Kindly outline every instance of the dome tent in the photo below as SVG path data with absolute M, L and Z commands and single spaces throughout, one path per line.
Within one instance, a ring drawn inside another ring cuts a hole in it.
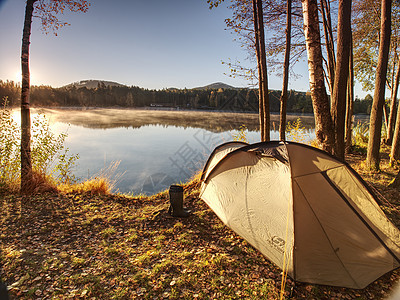
M 349 165 L 318 149 L 302 144 L 290 142 L 263 142 L 250 145 L 242 142 L 228 142 L 217 147 L 210 156 L 203 170 L 200 196 L 224 223 L 246 240 L 280 268 L 287 270 L 289 276 L 297 281 L 362 289 L 376 279 L 400 265 L 400 231 L 392 224 L 379 207 L 372 192 L 363 180 Z

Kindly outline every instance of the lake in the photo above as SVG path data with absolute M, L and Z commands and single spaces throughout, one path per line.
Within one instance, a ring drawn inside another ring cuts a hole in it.
M 97 176 L 115 162 L 119 162 L 119 167 L 113 176 L 116 181 L 114 192 L 150 195 L 166 189 L 172 184 L 186 181 L 202 168 L 209 155 L 216 146 L 227 141 L 231 141 L 243 124 L 247 127 L 245 131 L 247 140 L 251 143 L 260 141 L 258 129 L 258 114 L 219 112 L 164 110 L 125 109 L 33 109 L 31 114 L 40 113 L 45 114 L 51 125 L 52 130 L 56 133 L 64 132 L 68 133 L 66 144 L 72 154 L 80 154 L 74 173 L 81 180 Z M 314 120 L 312 115 L 301 116 L 302 123 L 307 128 L 304 132 L 307 142 L 314 138 Z M 279 115 L 271 115 L 271 140 L 279 140 Z M 299 116 L 289 115 L 288 121 L 295 121 Z

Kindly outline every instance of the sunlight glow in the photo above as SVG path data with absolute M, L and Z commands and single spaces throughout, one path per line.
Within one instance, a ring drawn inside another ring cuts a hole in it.
M 52 114 L 45 114 L 38 109 L 34 108 L 30 108 L 31 123 L 31 127 L 32 129 L 32 124 L 34 119 L 38 117 L 39 114 L 46 119 L 49 123 L 52 133 L 58 135 L 61 133 L 67 133 L 70 126 L 68 123 L 57 122 Z M 21 126 L 21 112 L 20 108 L 14 108 L 16 109 L 12 109 L 12 117 L 15 123 L 19 126 Z
M 37 74 L 37 72 L 32 72 L 32 69 L 30 72 L 30 84 L 33 85 L 40 85 L 39 80 Z M 19 70 L 15 72 L 14 79 L 13 79 L 15 83 L 17 83 L 21 84 L 22 80 L 22 72 Z
M 13 110 L 12 115 L 13 120 L 18 124 L 19 127 L 21 124 L 21 112 L 18 108 L 18 110 Z
M 18 71 L 15 73 L 14 80 L 16 83 L 21 83 L 22 77 L 22 73 L 21 71 Z
M 21 126 L 21 111 L 18 107 L 17 109 L 12 109 L 12 117 L 14 121 L 14 122 L 18 124 L 18 126 Z M 32 120 L 37 117 L 38 113 L 34 108 L 30 110 L 31 122 L 32 124 Z

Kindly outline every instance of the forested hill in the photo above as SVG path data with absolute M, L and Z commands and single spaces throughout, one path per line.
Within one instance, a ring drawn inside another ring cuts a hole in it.
M 226 89 L 238 89 L 227 84 L 221 82 L 217 82 L 201 87 L 196 87 L 195 89 L 205 90 L 210 89 L 221 89 L 219 88 Z
M 82 80 L 80 81 L 74 82 L 65 86 L 65 88 L 69 88 L 73 87 L 77 88 L 81 88 L 85 87 L 90 89 L 93 88 L 103 87 L 114 86 L 125 86 L 125 85 L 115 82 L 111 81 L 99 80 Z
M 258 112 L 258 89 L 235 88 L 219 83 L 209 85 L 204 87 L 191 89 L 175 89 L 151 90 L 133 86 L 127 86 L 113 82 L 85 80 L 59 88 L 55 88 L 48 86 L 32 86 L 30 100 L 32 106 L 41 107 L 154 107 L 167 107 L 185 109 L 200 109 L 245 112 Z M 294 113 L 312 113 L 312 103 L 309 93 L 290 90 L 286 111 Z M 9 106 L 20 106 L 20 86 L 11 81 L 0 81 L 0 100 L 7 96 Z M 372 101 L 372 96 L 363 100 L 356 99 L 354 107 L 354 113 L 369 113 Z M 280 91 L 270 89 L 270 112 L 279 112 L 280 104 Z

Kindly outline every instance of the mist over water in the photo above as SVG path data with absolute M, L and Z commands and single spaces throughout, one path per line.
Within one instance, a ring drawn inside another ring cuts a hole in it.
M 237 134 L 240 126 L 244 124 L 248 128 L 245 132 L 248 142 L 252 143 L 260 141 L 258 129 L 258 114 L 246 114 L 214 112 L 180 111 L 170 111 L 107 109 L 73 110 L 69 109 L 38 109 L 33 113 L 44 113 L 49 120 L 53 131 L 57 133 L 68 131 L 66 144 L 72 154 L 78 153 L 80 157 L 73 173 L 81 180 L 99 175 L 102 169 L 109 167 L 111 163 L 120 162 L 117 172 L 120 176 L 116 183 L 115 190 L 123 193 L 142 194 L 150 195 L 166 189 L 172 184 L 188 181 L 196 172 L 202 169 L 209 155 L 215 147 L 222 143 L 233 140 L 233 135 Z M 302 116 L 302 122 L 307 129 L 305 133 L 307 141 L 314 139 L 313 116 Z M 277 129 L 271 131 L 271 140 L 279 140 L 279 130 L 278 116 L 273 116 L 276 120 L 271 122 L 271 128 Z M 299 116 L 289 116 L 289 120 L 294 121 Z

